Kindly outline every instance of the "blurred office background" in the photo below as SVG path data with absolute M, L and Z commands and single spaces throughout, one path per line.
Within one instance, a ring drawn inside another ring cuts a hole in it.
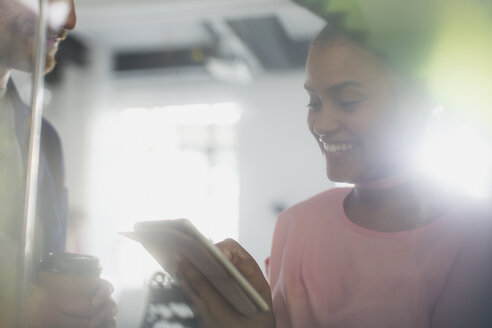
M 70 206 L 69 251 L 94 254 L 100 258 L 104 267 L 103 276 L 116 285 L 115 299 L 119 305 L 118 327 L 137 327 L 141 319 L 147 283 L 159 266 L 140 245 L 121 236 L 117 232 L 132 230 L 135 221 L 187 217 L 214 242 L 230 237 L 237 239 L 262 266 L 269 253 L 275 220 L 280 210 L 334 185 L 325 178 L 324 161 L 306 125 L 307 96 L 304 91 L 304 64 L 310 41 L 323 25 L 321 20 L 287 0 L 76 0 L 78 19 L 77 28 L 60 47 L 57 67 L 47 78 L 45 116 L 55 125 L 63 140 Z M 480 197 L 490 195 L 492 158 L 486 142 L 464 126 L 451 132 L 436 129 L 428 152 L 423 151 L 423 165 L 435 176 L 455 179 L 454 183 Z M 17 74 L 17 80 L 27 79 L 26 74 Z M 20 88 L 21 93 L 28 98 L 29 90 Z M 437 149 L 445 152 L 438 157 Z M 466 175 L 454 174 L 466 170 Z

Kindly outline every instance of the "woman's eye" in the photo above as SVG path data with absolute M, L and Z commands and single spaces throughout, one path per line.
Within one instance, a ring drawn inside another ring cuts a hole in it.
M 321 109 L 321 105 L 322 106 L 320 102 L 309 102 L 307 106 L 308 110 L 312 111 L 316 111 Z
M 357 105 L 362 101 L 360 100 L 352 100 L 348 101 L 340 101 L 339 104 L 340 108 L 345 111 L 354 111 L 357 107 Z

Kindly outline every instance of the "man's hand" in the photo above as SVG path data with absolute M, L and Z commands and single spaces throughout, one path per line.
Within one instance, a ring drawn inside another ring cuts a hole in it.
M 100 280 L 100 284 L 98 290 L 92 299 L 88 299 L 72 297 L 51 293 L 42 287 L 37 287 L 28 301 L 28 327 L 37 328 L 111 328 L 116 327 L 115 321 L 116 309 L 116 305 L 111 296 L 113 289 L 112 285 L 106 280 Z
M 273 314 L 271 311 L 251 317 L 246 316 L 238 312 L 230 306 L 203 275 L 191 263 L 182 257 L 177 273 L 178 278 L 181 285 L 186 290 L 196 306 L 199 310 L 203 320 L 203 324 L 208 328 L 232 328 L 230 327 L 247 328 L 251 327 L 258 328 L 274 328 L 275 324 Z M 261 270 L 255 261 L 238 243 L 231 239 L 227 239 L 217 244 L 216 245 L 252 285 L 267 302 L 270 308 L 272 307 L 270 288 Z

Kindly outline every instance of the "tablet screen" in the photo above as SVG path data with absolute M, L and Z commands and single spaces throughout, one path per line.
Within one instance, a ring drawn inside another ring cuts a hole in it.
M 187 258 L 210 282 L 217 290 L 236 310 L 245 315 L 252 316 L 269 310 L 267 303 L 255 289 L 223 254 L 219 249 L 197 230 L 189 220 L 185 219 L 167 220 L 139 222 L 134 225 L 134 232 L 120 233 L 125 236 L 140 242 L 161 266 L 166 271 L 174 278 L 173 273 L 177 270 L 176 254 L 178 253 Z

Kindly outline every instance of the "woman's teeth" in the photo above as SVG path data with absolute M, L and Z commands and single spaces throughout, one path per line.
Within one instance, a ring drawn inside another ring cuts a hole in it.
M 324 149 L 328 152 L 332 153 L 333 152 L 340 152 L 349 151 L 356 147 L 356 145 L 354 144 L 331 144 L 323 143 Z

